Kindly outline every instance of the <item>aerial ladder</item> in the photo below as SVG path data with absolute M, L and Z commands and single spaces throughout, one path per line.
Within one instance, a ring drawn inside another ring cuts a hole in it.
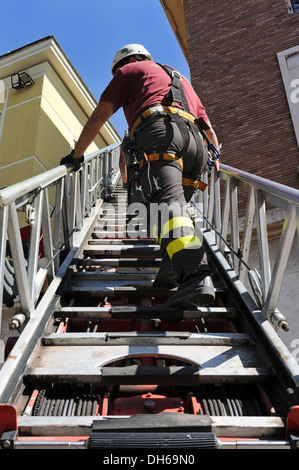
M 279 330 L 288 330 L 288 321 L 276 306 L 293 241 L 298 231 L 299 191 L 222 164 L 207 169 L 203 180 L 209 185 L 204 192 L 197 191 L 189 205 L 190 217 L 207 250 L 216 292 L 215 304 L 209 307 L 195 306 L 185 310 L 165 306 L 165 302 L 176 290 L 152 286 L 161 261 L 160 247 L 148 233 L 144 215 L 128 202 L 128 194 L 122 183 L 119 171 L 120 144 L 115 144 L 87 157 L 78 172 L 69 165 L 63 165 L 0 191 L 0 294 L 5 302 L 18 301 L 20 307 L 9 320 L 9 329 L 19 334 L 0 342 L 0 436 L 2 449 L 167 449 L 183 449 L 190 452 L 200 449 L 280 448 L 299 449 L 299 365 L 279 336 Z M 266 218 L 268 205 L 285 213 L 278 249 L 271 268 Z M 259 269 L 250 266 L 250 249 L 254 233 L 259 250 Z M 20 233 L 21 215 L 30 226 L 30 242 L 26 251 Z

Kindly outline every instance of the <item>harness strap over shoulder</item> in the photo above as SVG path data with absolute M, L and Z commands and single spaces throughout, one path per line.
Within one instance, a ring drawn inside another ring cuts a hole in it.
M 188 124 L 182 120 L 178 113 L 171 116 L 171 117 L 178 127 L 181 133 L 183 140 L 183 148 L 179 155 L 183 156 L 188 147 L 190 138 L 189 134 L 189 130 L 191 131 L 197 144 L 197 150 L 196 163 L 193 171 L 189 178 L 185 178 L 185 186 L 197 187 L 189 182 L 194 181 L 200 181 L 200 174 L 202 153 L 202 141 L 199 130 L 207 141 L 208 146 L 209 144 L 207 137 L 204 131 L 204 126 L 207 131 L 207 125 L 202 123 L 203 119 L 201 120 L 196 119 L 188 121 Z M 171 86 L 167 96 L 170 101 L 179 103 L 182 107 L 184 112 L 190 114 L 190 110 L 181 81 L 182 81 L 182 77 L 177 71 L 166 65 L 157 64 L 165 70 L 172 79 Z
M 180 103 L 184 111 L 189 113 L 190 111 L 188 103 L 183 89 L 181 81 L 182 79 L 181 74 L 177 71 L 166 65 L 162 64 L 157 64 L 170 76 L 172 80 L 170 89 L 167 95 L 167 99 L 168 99 L 170 103 L 175 102 Z

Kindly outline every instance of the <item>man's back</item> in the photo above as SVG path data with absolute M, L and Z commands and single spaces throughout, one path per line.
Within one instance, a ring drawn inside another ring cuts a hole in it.
M 159 65 L 152 61 L 141 61 L 127 64 L 117 71 L 114 77 L 101 96 L 100 101 L 108 101 L 113 103 L 115 113 L 119 108 L 123 107 L 126 118 L 130 128 L 142 111 L 151 106 L 158 103 L 167 104 L 166 97 L 171 84 L 171 78 Z M 189 105 L 191 113 L 198 118 L 202 117 L 207 120 L 206 112 L 200 100 L 187 80 L 182 76 L 182 83 Z

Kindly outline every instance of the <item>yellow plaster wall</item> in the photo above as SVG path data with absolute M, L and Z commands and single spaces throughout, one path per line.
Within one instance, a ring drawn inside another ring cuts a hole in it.
M 37 124 L 39 116 L 42 89 L 43 85 L 43 77 L 38 77 L 35 81 L 34 85 L 26 89 L 18 90 L 10 88 L 5 92 L 8 93 L 6 108 L 5 110 L 3 102 L 0 110 L 3 110 L 3 125 L 0 143 L 0 167 L 1 167 L 34 155 L 34 151 L 36 143 Z M 3 186 L 2 180 L 4 172 L 0 171 L 0 185 Z
M 74 140 L 78 140 L 81 132 L 93 109 L 94 108 L 90 107 L 90 112 L 87 116 L 74 97 L 64 85 L 48 63 L 46 70 L 47 74 L 44 78 L 43 91 L 42 90 L 43 96 L 48 103 L 55 111 L 65 126 L 73 136 Z M 98 135 L 95 140 L 95 144 L 93 144 L 88 148 L 86 153 L 88 154 L 106 146 L 108 144 Z M 94 107 L 97 103 L 92 103 Z
M 53 111 L 48 105 L 45 105 L 43 98 L 42 100 L 43 104 L 40 109 L 37 131 L 36 142 L 34 153 L 37 158 L 47 170 L 58 166 L 61 158 L 70 152 L 70 135 L 65 129 L 63 124 L 58 122 L 58 118 Z
M 6 90 L 8 94 L 6 103 L 0 103 L 0 110 L 3 123 L 0 144 L 0 187 L 4 187 L 34 176 L 59 165 L 60 159 L 69 153 L 80 134 L 89 116 L 83 110 L 76 98 L 66 86 L 48 62 L 44 62 L 36 66 L 33 86 L 16 91 L 10 87 Z M 85 153 L 89 154 L 108 145 L 99 134 Z M 90 104 L 90 115 L 96 104 L 91 99 Z M 90 98 L 86 95 L 87 102 Z
M 48 66 L 49 77 L 45 75 L 42 92 L 41 109 L 38 123 L 37 138 L 35 154 L 38 159 L 49 169 L 59 165 L 61 157 L 67 155 L 74 146 L 74 142 L 78 139 L 84 125 L 88 118 L 79 106 L 76 101 L 50 67 Z M 103 140 L 98 147 L 94 142 L 87 150 L 86 154 L 97 151 L 100 148 L 106 146 Z
M 13 184 L 18 183 L 33 176 L 37 175 L 43 172 L 43 169 L 33 157 L 28 158 L 28 159 L 5 166 L 0 169 L 0 188 L 3 187 L 9 186 Z
M 35 98 L 24 102 L 10 108 L 6 109 L 3 124 L 2 137 L 0 143 L 0 167 L 23 159 L 28 157 L 34 155 L 37 131 L 37 125 L 39 116 L 41 97 L 37 97 Z

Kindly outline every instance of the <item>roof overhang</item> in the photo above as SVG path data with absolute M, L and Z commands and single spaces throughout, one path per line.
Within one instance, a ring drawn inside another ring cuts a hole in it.
M 183 0 L 159 0 L 176 37 L 184 55 L 188 63 L 188 52 L 186 31 L 185 22 L 184 9 Z

